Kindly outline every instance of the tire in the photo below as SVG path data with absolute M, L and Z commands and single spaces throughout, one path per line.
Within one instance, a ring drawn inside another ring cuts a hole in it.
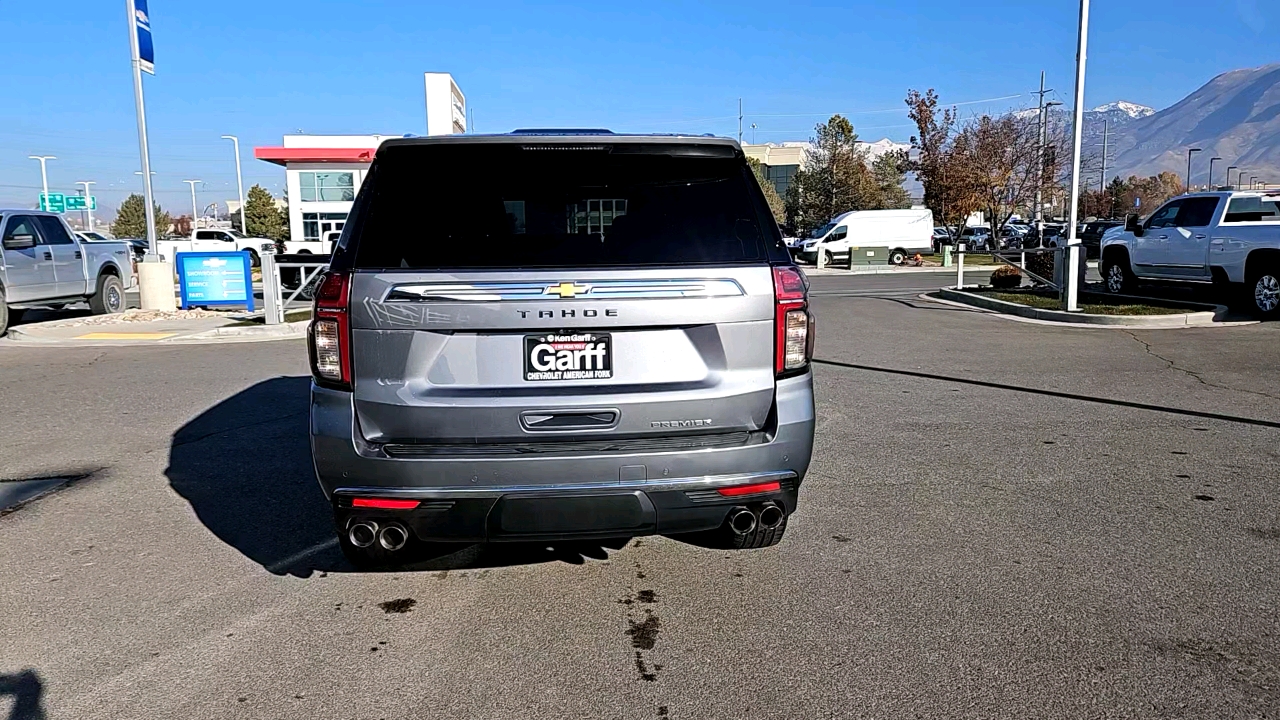
M 1247 287 L 1251 297 L 1251 308 L 1253 313 L 1261 319 L 1274 319 L 1280 316 L 1280 269 L 1275 264 L 1263 268 L 1260 272 L 1252 273 Z
M 4 335 L 11 321 L 11 312 L 7 305 L 3 290 L 0 290 L 0 336 Z
M 251 267 L 260 267 L 261 261 L 259 255 L 255 250 L 249 249 L 248 251 L 250 258 Z
M 825 258 L 824 267 L 830 267 L 834 265 L 834 258 L 833 254 L 829 251 L 823 250 L 824 258 Z
M 98 278 L 97 291 L 89 300 L 89 305 L 92 313 L 96 315 L 120 313 L 124 311 L 126 307 L 124 288 L 120 279 L 113 275 L 103 275 Z
M 888 263 L 895 266 L 902 265 L 906 259 L 906 254 L 904 250 L 900 249 L 895 249 L 889 253 Z
M 1109 292 L 1115 294 L 1127 294 L 1132 292 L 1136 284 L 1136 279 L 1133 274 L 1125 255 L 1113 253 L 1102 261 L 1100 269 L 1104 288 Z

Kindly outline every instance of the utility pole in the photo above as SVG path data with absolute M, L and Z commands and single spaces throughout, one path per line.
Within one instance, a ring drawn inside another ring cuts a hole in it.
M 743 133 L 743 121 L 742 100 L 740 97 L 738 100 L 738 141 L 741 146 Z
M 1044 153 L 1044 148 L 1046 140 L 1047 124 L 1046 106 L 1044 100 L 1045 94 L 1053 91 L 1045 88 L 1045 73 L 1042 69 L 1040 76 L 1040 89 L 1036 93 L 1039 97 L 1038 105 L 1039 139 L 1037 149 L 1037 160 L 1039 179 L 1035 195 L 1035 211 L 1034 216 L 1039 240 L 1043 243 L 1043 202 L 1042 193 L 1045 182 L 1044 166 L 1045 162 Z
M 1193 153 L 1202 151 L 1202 148 L 1189 148 L 1187 156 L 1186 192 L 1189 193 L 1192 191 L 1191 186 L 1191 165 Z
M 96 184 L 96 181 L 77 181 L 76 184 L 83 186 L 85 198 L 86 226 L 88 232 L 92 232 L 94 229 L 93 223 L 91 194 L 89 185 Z
M 1077 233 L 1079 202 L 1083 120 L 1088 34 L 1089 0 L 1080 0 L 1078 40 L 1073 116 L 1073 163 L 1067 244 L 1064 259 L 1066 263 L 1063 274 L 1064 282 L 1063 302 L 1065 311 L 1078 312 L 1078 297 L 1080 278 L 1078 261 L 1080 249 L 1080 240 Z
M 42 207 L 48 202 L 49 189 L 48 188 L 46 164 L 48 160 L 58 159 L 54 156 L 37 156 L 33 155 L 28 158 L 36 160 L 40 163 L 42 179 L 43 194 L 43 198 L 41 202 Z M 42 210 L 47 208 L 41 207 Z
M 237 177 L 239 204 L 239 213 L 241 221 L 241 232 L 247 235 L 248 233 L 245 217 L 245 201 L 241 170 L 241 165 L 238 141 L 238 137 L 231 135 L 223 135 L 221 139 L 228 139 L 232 141 L 234 146 L 236 171 Z
M 194 229 L 198 228 L 198 211 L 197 207 L 195 185 L 204 181 L 197 179 L 193 180 L 182 180 L 190 186 L 193 212 L 192 215 L 192 228 Z

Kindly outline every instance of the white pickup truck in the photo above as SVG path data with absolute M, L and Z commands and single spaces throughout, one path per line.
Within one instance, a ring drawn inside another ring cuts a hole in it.
M 87 301 L 94 314 L 116 313 L 125 310 L 125 291 L 135 285 L 132 254 L 129 243 L 123 241 L 87 242 L 79 240 L 59 215 L 33 210 L 0 210 L 0 334 L 27 308 L 40 306 L 58 308 L 71 303 Z
M 260 265 L 260 255 L 264 253 L 274 253 L 276 249 L 275 242 L 267 238 L 245 236 L 236 230 L 228 229 L 194 229 L 189 239 L 181 240 L 161 240 L 157 242 L 158 253 L 167 262 L 174 262 L 177 252 L 218 252 L 227 251 L 234 252 L 248 250 L 253 266 Z
M 1135 215 L 1128 217 L 1125 226 L 1110 229 L 1102 236 L 1100 269 L 1107 291 L 1128 294 L 1139 281 L 1166 281 L 1215 284 L 1244 291 L 1248 295 L 1257 314 L 1268 317 L 1280 316 L 1280 192 L 1232 192 L 1223 191 L 1190 194 L 1171 199 L 1142 221 Z
M 296 254 L 307 255 L 311 254 L 328 256 L 332 254 L 333 248 L 341 237 L 341 231 L 329 231 L 324 233 L 323 239 L 316 241 L 285 241 L 285 250 L 286 254 Z

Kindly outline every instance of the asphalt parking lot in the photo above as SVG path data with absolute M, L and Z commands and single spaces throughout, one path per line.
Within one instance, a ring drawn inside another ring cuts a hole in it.
M 1150 331 L 1064 328 L 1022 323 L 918 299 L 954 275 L 816 276 L 818 428 L 815 458 L 785 541 L 765 551 L 724 553 L 657 536 L 613 544 L 457 549 L 402 573 L 356 573 L 332 544 L 327 508 L 311 474 L 307 443 L 307 370 L 301 341 L 178 347 L 49 349 L 0 346 L 0 480 L 75 477 L 67 487 L 0 518 L 0 712 L 16 718 L 511 718 L 889 718 L 1274 717 L 1280 705 L 1280 490 L 1280 378 L 1275 371 L 1280 324 Z

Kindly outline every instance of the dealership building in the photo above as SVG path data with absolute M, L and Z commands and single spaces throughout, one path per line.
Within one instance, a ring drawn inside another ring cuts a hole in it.
M 341 230 L 378 147 L 383 141 L 400 135 L 285 135 L 280 146 L 254 147 L 255 158 L 285 167 L 291 241 L 319 241 L 330 231 Z M 425 73 L 424 84 L 428 135 L 446 135 L 466 132 L 466 99 L 449 73 Z

